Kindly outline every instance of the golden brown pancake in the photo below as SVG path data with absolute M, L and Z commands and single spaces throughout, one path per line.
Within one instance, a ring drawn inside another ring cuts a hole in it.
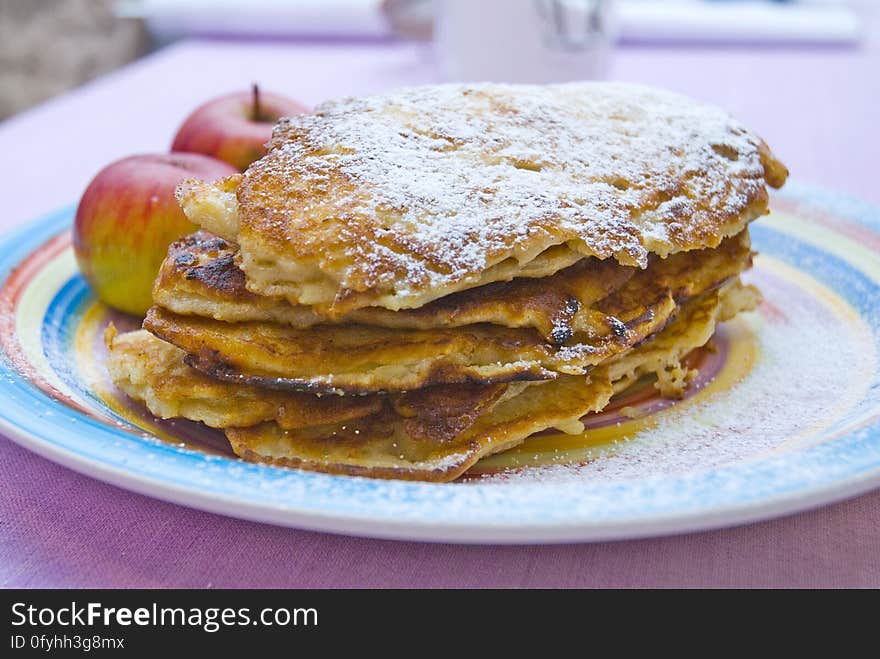
M 527 387 L 517 395 L 497 404 L 463 432 L 444 442 L 412 436 L 389 411 L 343 424 L 336 424 L 286 431 L 273 422 L 245 428 L 230 428 L 225 431 L 234 451 L 245 460 L 332 473 L 373 477 L 446 482 L 457 478 L 482 457 L 513 448 L 535 433 L 554 426 L 581 431 L 578 419 L 588 412 L 602 410 L 616 391 L 621 391 L 641 376 L 656 372 L 680 370 L 681 357 L 710 339 L 717 323 L 744 309 L 753 308 L 758 298 L 756 290 L 732 283 L 720 290 L 708 293 L 685 306 L 681 316 L 652 341 L 640 346 L 593 370 L 589 376 L 569 376 Z
M 354 310 L 338 321 L 389 328 L 422 329 L 489 323 L 509 327 L 532 327 L 551 343 L 564 343 L 576 333 L 602 331 L 601 320 L 589 311 L 596 302 L 621 287 L 636 272 L 635 268 L 621 266 L 612 260 L 602 261 L 592 258 L 585 259 L 548 277 L 538 279 L 520 278 L 507 282 L 499 282 L 449 295 L 417 309 L 394 312 L 377 306 Z M 178 314 L 204 316 L 227 322 L 253 321 L 283 323 L 302 330 L 329 321 L 309 307 L 290 304 L 284 297 L 260 296 L 247 291 L 244 274 L 235 264 L 236 246 L 207 232 L 201 231 L 172 243 L 154 285 L 153 298 L 157 305 Z
M 253 425 L 266 421 L 276 421 L 280 427 L 291 429 L 303 424 L 328 423 L 343 423 L 358 417 L 373 414 L 382 408 L 383 400 L 378 396 L 319 396 L 296 392 L 285 392 L 230 384 L 210 377 L 185 365 L 183 351 L 143 330 L 118 334 L 112 323 L 104 334 L 108 350 L 108 370 L 116 386 L 133 399 L 144 401 L 155 416 L 163 419 L 182 417 L 217 428 Z
M 748 234 L 744 231 L 713 249 L 677 253 L 665 259 L 654 258 L 647 270 L 639 270 L 614 292 L 579 314 L 589 319 L 589 331 L 576 333 L 566 345 L 553 345 L 532 328 L 510 328 L 486 323 L 421 330 L 392 329 L 358 324 L 318 325 L 304 329 L 272 322 L 227 323 L 204 317 L 179 315 L 157 306 L 149 311 L 143 327 L 186 352 L 188 364 L 218 379 L 250 383 L 272 388 L 312 391 L 359 393 L 409 390 L 433 385 L 470 382 L 486 384 L 520 380 L 548 380 L 564 374 L 581 374 L 660 330 L 676 310 L 678 303 L 733 278 L 752 263 Z M 222 297 L 219 285 L 212 284 L 209 276 L 199 280 L 203 295 L 210 286 L 216 299 Z
M 654 338 L 596 367 L 588 376 L 564 376 L 549 382 L 433 387 L 391 396 L 322 396 L 278 392 L 251 385 L 217 381 L 184 364 L 184 352 L 144 331 L 118 335 L 111 329 L 107 335 L 110 371 L 116 384 L 131 397 L 145 402 L 153 414 L 165 418 L 180 416 L 224 428 L 236 453 L 249 460 L 335 473 L 416 480 L 446 481 L 455 479 L 482 456 L 510 448 L 536 432 L 556 427 L 580 433 L 580 416 L 603 408 L 614 394 L 645 374 L 680 371 L 680 358 L 709 340 L 717 323 L 757 304 L 757 292 L 734 281 L 685 303 L 676 319 Z M 685 384 L 685 379 L 663 379 L 667 395 L 676 395 Z
M 650 253 L 663 257 L 681 251 L 711 249 L 767 210 L 767 185 L 780 187 L 788 173 L 762 140 L 721 110 L 666 91 L 616 83 L 578 83 L 542 86 L 485 84 L 425 86 L 377 96 L 324 104 L 313 114 L 284 119 L 276 128 L 267 155 L 241 174 L 219 184 L 185 183 L 178 192 L 181 204 L 191 221 L 241 246 L 239 257 L 250 290 L 264 296 L 280 296 L 337 317 L 363 307 L 378 306 L 393 310 L 417 308 L 451 293 L 519 276 L 546 277 L 583 257 L 612 258 L 626 266 L 648 267 Z
M 118 334 L 112 323 L 104 333 L 108 352 L 107 368 L 116 386 L 131 398 L 144 402 L 154 415 L 163 419 L 184 418 L 216 428 L 249 426 L 272 420 L 284 429 L 344 422 L 379 413 L 386 406 L 402 419 L 408 433 L 415 437 L 432 438 L 441 441 L 469 427 L 487 407 L 503 399 L 508 392 L 508 385 L 469 385 L 441 386 L 400 393 L 390 397 L 377 395 L 345 396 L 276 391 L 251 385 L 232 383 L 214 379 L 188 366 L 183 351 L 143 330 Z
M 144 319 L 144 328 L 187 352 L 187 363 L 217 379 L 254 384 L 284 390 L 355 394 L 378 392 L 403 391 L 439 384 L 468 383 L 488 384 L 518 380 L 548 380 L 562 373 L 583 374 L 591 367 L 660 330 L 676 309 L 675 301 L 663 293 L 627 317 L 616 319 L 616 332 L 561 348 L 545 342 L 535 331 L 504 328 L 485 324 L 450 329 L 422 330 L 391 330 L 361 325 L 328 325 L 300 331 L 283 325 L 260 323 L 224 323 L 200 317 L 176 315 L 154 306 Z

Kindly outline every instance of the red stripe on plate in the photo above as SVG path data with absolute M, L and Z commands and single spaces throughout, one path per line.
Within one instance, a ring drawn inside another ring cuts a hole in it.
M 49 396 L 81 412 L 93 417 L 94 413 L 77 402 L 51 384 L 27 358 L 16 330 L 16 318 L 18 306 L 24 292 L 37 274 L 52 260 L 71 247 L 73 237 L 68 229 L 44 243 L 28 255 L 19 265 L 14 268 L 0 290 L 0 348 L 6 355 L 15 370 Z

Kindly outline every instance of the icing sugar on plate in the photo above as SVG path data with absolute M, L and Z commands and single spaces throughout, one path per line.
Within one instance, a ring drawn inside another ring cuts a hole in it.
M 758 256 L 755 270 L 743 278 L 760 287 L 766 300 L 759 311 L 748 315 L 748 322 L 754 329 L 761 354 L 750 374 L 732 388 L 697 403 L 674 406 L 658 415 L 652 427 L 607 449 L 595 460 L 585 464 L 535 467 L 482 477 L 478 483 L 577 482 L 628 479 L 699 472 L 741 461 L 763 457 L 776 450 L 807 442 L 821 432 L 827 419 L 839 419 L 841 408 L 857 404 L 877 366 L 868 328 L 844 316 L 854 313 L 827 291 L 823 298 L 807 296 L 802 288 L 777 275 L 782 264 Z M 812 281 L 813 290 L 822 286 Z

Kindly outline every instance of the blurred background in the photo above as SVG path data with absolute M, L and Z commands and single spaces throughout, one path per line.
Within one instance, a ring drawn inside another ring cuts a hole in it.
M 876 132 L 875 106 L 880 93 L 880 0 L 247 0 L 0 0 L 0 148 L 17 157 L 4 159 L 0 173 L 47 206 L 75 200 L 91 176 L 106 163 L 135 152 L 166 152 L 183 120 L 200 104 L 221 95 L 249 90 L 253 83 L 310 107 L 335 97 L 375 93 L 398 87 L 441 81 L 555 82 L 568 80 L 611 79 L 663 87 L 723 107 L 764 138 L 791 170 L 793 180 L 816 185 L 880 204 L 880 189 L 872 175 L 880 142 Z M 55 177 L 51 187 L 42 183 L 50 175 Z
M 252 40 L 357 41 L 417 40 L 429 46 L 441 80 L 489 79 L 531 82 L 606 77 L 613 49 L 657 45 L 739 48 L 806 48 L 859 49 L 870 36 L 866 16 L 876 9 L 874 0 L 360 0 L 13 0 L 0 0 L 0 118 L 5 118 L 184 38 Z

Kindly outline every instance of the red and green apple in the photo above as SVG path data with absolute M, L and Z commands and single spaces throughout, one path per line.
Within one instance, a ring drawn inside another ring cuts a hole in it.
M 265 154 L 265 145 L 270 139 L 274 125 L 282 117 L 306 113 L 310 110 L 302 104 L 278 94 L 263 92 L 255 85 L 250 92 L 233 93 L 210 100 L 193 111 L 180 127 L 172 143 L 171 152 L 191 152 L 205 154 L 227 162 L 241 171 Z
M 175 197 L 175 189 L 182 180 L 190 178 L 213 180 L 236 173 L 235 169 L 225 162 L 199 154 L 185 153 L 135 155 L 112 163 L 100 171 L 86 188 L 76 212 L 73 234 L 75 255 L 81 271 L 100 300 L 121 311 L 142 316 L 151 305 L 151 293 L 153 282 L 170 243 L 180 237 L 197 229 L 185 216 Z

